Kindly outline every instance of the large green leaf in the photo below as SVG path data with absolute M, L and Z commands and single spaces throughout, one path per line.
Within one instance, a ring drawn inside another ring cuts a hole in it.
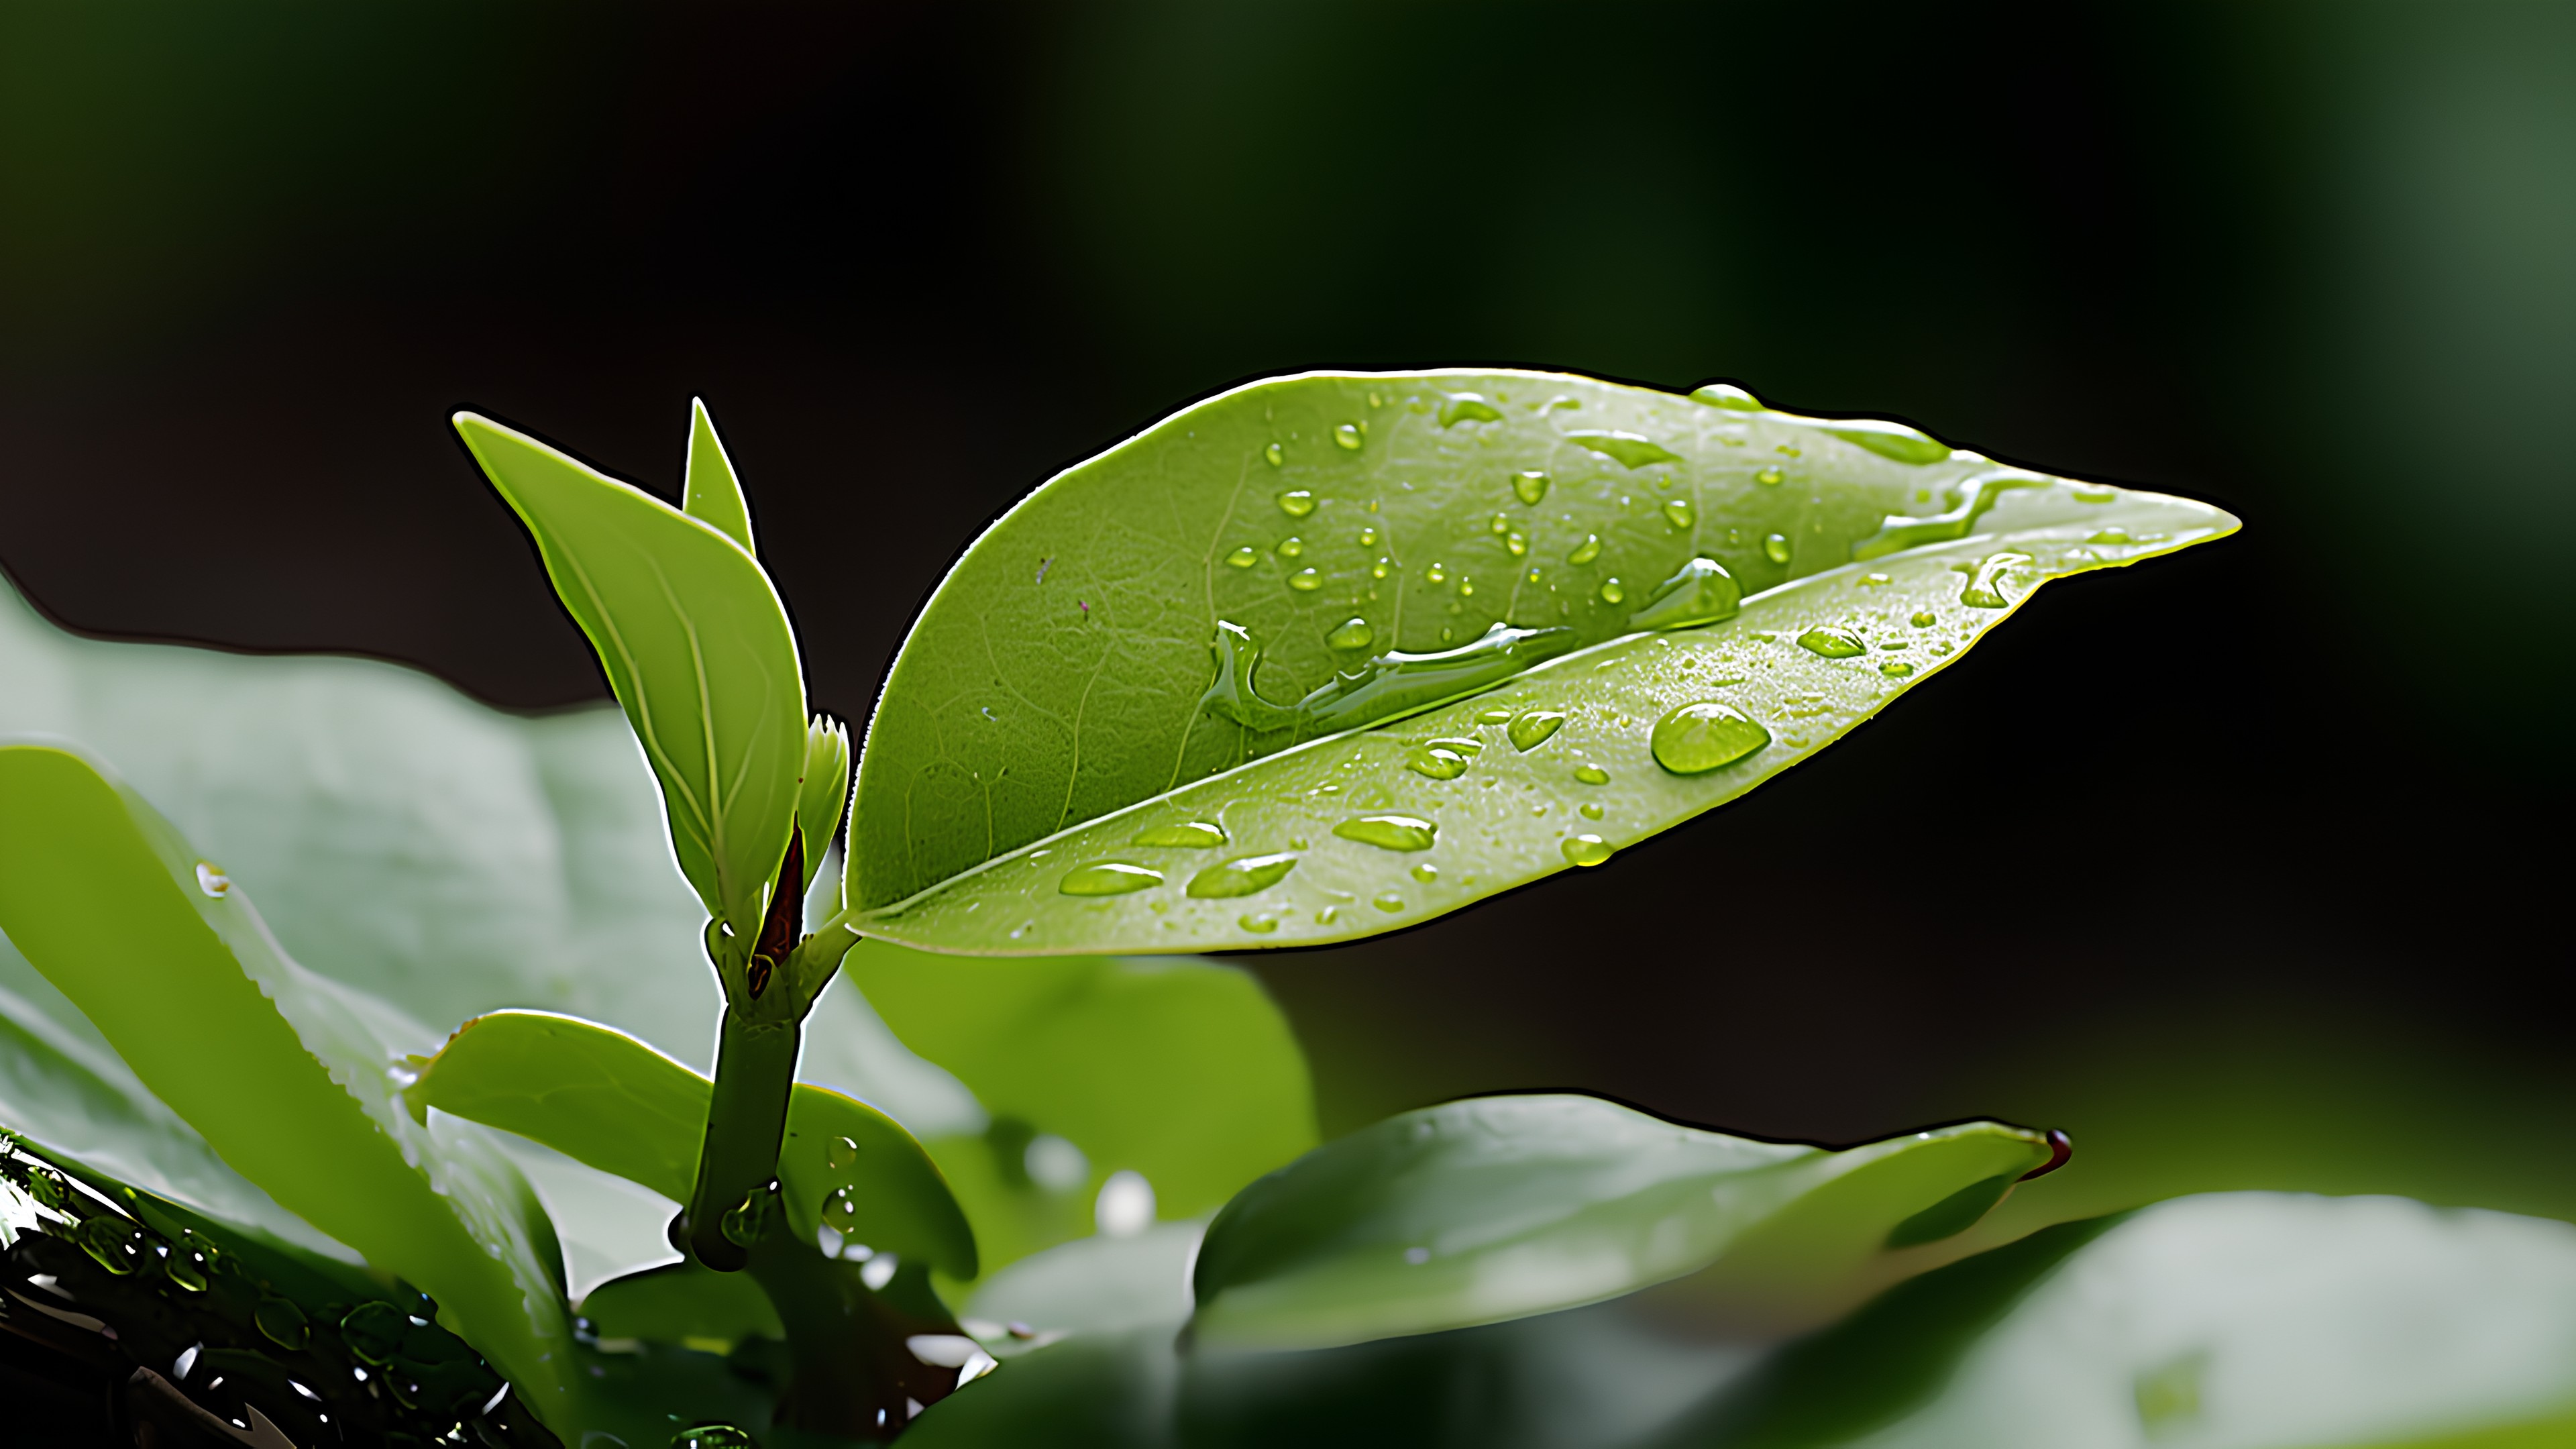
M 595 1023 L 545 1013 L 508 1011 L 468 1020 L 426 1065 L 404 1094 L 417 1114 L 433 1108 L 536 1140 L 597 1169 L 625 1178 L 675 1201 L 685 1199 L 694 1183 L 711 1090 L 709 1080 L 636 1039 Z M 800 1083 L 792 1093 L 778 1171 L 791 1226 L 810 1240 L 820 1225 L 873 1248 L 922 1259 L 959 1278 L 972 1278 L 978 1271 L 974 1237 L 934 1163 L 910 1134 L 886 1115 L 838 1092 Z
M 1241 1192 L 1213 1222 L 1194 1268 L 1195 1332 L 1208 1343 L 1290 1346 L 1330 1345 L 1481 1324 L 1604 1300 L 1718 1265 L 1733 1297 L 1773 1303 L 1842 1282 L 1878 1253 L 1966 1229 L 2021 1176 L 2053 1160 L 2047 1137 L 1989 1122 L 1942 1128 L 1839 1151 L 1731 1137 L 1671 1123 L 1588 1096 L 1530 1095 L 1470 1099 L 1399 1115 L 1319 1149 Z
M 969 549 L 914 627 L 867 733 L 851 827 L 848 898 L 863 932 L 934 949 L 1005 955 L 1315 944 L 1407 925 L 1627 845 L 1724 802 L 1822 747 L 1963 652 L 2046 579 L 2131 562 L 2232 531 L 2235 520 L 2205 505 L 2007 469 L 1891 425 L 1772 414 L 1727 389 L 1692 399 L 1546 373 L 1303 376 L 1248 386 L 1189 409 L 1038 489 Z
M 709 913 L 727 921 L 738 941 L 756 940 L 795 821 L 807 726 L 797 648 L 782 606 L 763 571 L 742 544 L 722 530 L 532 439 L 469 412 L 454 422 L 488 476 L 534 536 L 558 596 L 589 638 L 661 784 L 675 853 Z
M 279 950 L 242 890 L 205 863 L 146 803 L 66 747 L 0 746 L 0 931 L 90 1019 L 156 1097 L 173 1105 L 230 1165 L 304 1220 L 435 1297 L 443 1322 L 492 1359 L 551 1424 L 578 1424 L 585 1416 L 552 1231 L 524 1180 L 473 1127 L 423 1128 L 403 1111 L 395 1086 L 401 1054 L 428 1045 L 428 1034 L 384 1004 L 305 972 Z
M 2246 1193 L 2184 1198 L 2116 1218 L 2063 1225 L 1899 1285 L 1841 1324 L 1785 1349 L 1658 1442 L 1676 1449 L 1810 1449 L 1859 1444 L 1892 1449 L 1972 1444 L 1997 1449 L 2125 1449 L 2146 1442 L 2257 1446 L 2558 1446 L 2576 1426 L 2576 1226 L 2497 1213 L 2438 1209 L 2401 1199 Z
M 1313 1146 L 1317 1139 L 1309 1072 L 1285 1019 L 1254 978 L 1228 967 L 1194 960 L 1074 958 L 1008 962 L 934 956 L 864 939 L 845 957 L 843 969 L 911 1049 L 958 1076 L 990 1112 L 993 1125 L 981 1136 L 930 1141 L 973 1218 L 988 1267 L 1093 1229 L 1095 1196 L 1114 1173 L 1142 1174 L 1161 1219 L 1188 1219 L 1213 1211 L 1246 1183 Z M 1050 1185 L 1050 1147 L 1067 1171 Z

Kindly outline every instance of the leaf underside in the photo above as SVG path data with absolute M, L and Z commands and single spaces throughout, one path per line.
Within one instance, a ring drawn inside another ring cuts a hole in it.
M 996 954 L 1169 951 L 1318 944 L 1411 924 L 1633 842 L 1719 803 L 1820 747 L 1967 648 L 2044 579 L 2134 561 L 2232 531 L 2235 520 L 2204 505 L 2007 468 L 1897 425 L 1792 417 L 1710 389 L 1698 400 L 1554 373 L 1310 374 L 1254 384 L 1193 407 L 1040 487 L 971 547 L 917 621 L 868 729 L 852 816 L 847 895 L 868 933 L 939 951 Z M 1371 695 L 1361 678 L 1428 666 L 1387 658 L 1470 648 L 1496 626 L 1560 632 L 1520 636 L 1518 663 L 1548 659 L 1480 697 L 1403 718 L 1400 690 Z M 1712 700 L 1761 725 L 1770 742 L 1737 764 L 1686 779 L 1658 770 L 1646 744 L 1665 711 Z M 1417 822 L 1437 839 L 1420 851 L 1334 835 L 1371 814 Z M 1859 628 L 1865 657 L 1821 658 L 1795 642 L 1818 625 Z M 1718 616 L 1740 593 L 1743 612 L 1722 622 L 1633 637 L 1704 597 Z M 1524 710 L 1563 715 L 1554 725 L 1506 726 Z M 1467 740 L 1423 774 L 1410 761 Z

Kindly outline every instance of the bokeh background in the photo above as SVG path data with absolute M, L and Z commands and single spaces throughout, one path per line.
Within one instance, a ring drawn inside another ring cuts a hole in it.
M 1236 380 L 1294 370 L 1507 362 L 1677 387 L 1733 377 L 1782 407 L 1894 415 L 1999 458 L 2214 499 L 2244 515 L 2242 537 L 2129 572 L 2062 583 L 1967 659 L 1803 771 L 1617 860 L 1405 934 L 1347 948 L 1250 956 L 1314 1056 L 1327 1131 L 1472 1090 L 1577 1086 L 1732 1130 L 1842 1142 L 1987 1113 L 2073 1131 L 2076 1165 L 2016 1196 L 1987 1236 L 2182 1191 L 2244 1186 L 2381 1191 L 2576 1217 L 2576 1058 L 2568 1050 L 2569 544 L 2576 524 L 2576 8 L 2561 4 L 1691 5 L 1385 3 L 529 5 L 441 3 L 17 6 L 0 11 L 0 563 L 57 620 L 88 633 L 391 656 L 532 711 L 605 694 L 525 541 L 445 427 L 460 404 L 500 414 L 675 495 L 689 396 L 709 398 L 752 492 L 765 555 L 799 619 L 817 704 L 862 719 L 913 611 L 981 525 L 1054 470 Z

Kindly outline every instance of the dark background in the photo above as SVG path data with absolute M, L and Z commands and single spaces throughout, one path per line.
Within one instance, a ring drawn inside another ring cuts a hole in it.
M 1843 1141 L 1988 1112 L 2074 1130 L 2078 1165 L 2021 1194 L 1995 1231 L 2199 1187 L 2388 1190 L 2576 1217 L 2565 918 L 2571 403 L 2576 400 L 2576 9 L 2562 5 L 1761 6 L 1376 4 L 531 6 L 428 4 L 10 8 L 0 19 L 0 563 L 63 623 L 96 633 L 393 656 L 519 709 L 599 698 L 604 685 L 519 532 L 447 432 L 452 407 L 487 408 L 675 494 L 690 395 L 708 397 L 753 495 L 765 558 L 797 612 L 817 705 L 862 719 L 913 611 L 980 525 L 1051 472 L 1234 380 L 1313 367 L 1547 365 L 1675 388 L 1731 376 L 1783 407 L 1893 414 L 1998 457 L 2219 500 L 2247 520 L 2239 539 L 2057 588 L 1963 662 L 1808 769 L 1619 859 L 1391 939 L 1253 958 L 1314 1054 L 1328 1129 L 1467 1090 L 1576 1085 L 1742 1131 Z

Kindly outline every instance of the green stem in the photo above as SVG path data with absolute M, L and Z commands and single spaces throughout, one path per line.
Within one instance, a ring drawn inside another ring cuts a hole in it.
M 770 1299 L 786 1332 L 790 1372 L 774 1421 L 780 1425 L 869 1443 L 894 1438 L 910 1420 L 910 1401 L 927 1406 L 953 1390 L 957 1370 L 923 1363 L 910 1352 L 905 1340 L 914 1334 L 957 1334 L 959 1329 L 931 1295 L 924 1270 L 909 1264 L 884 1293 L 870 1291 L 863 1283 L 859 1264 L 821 1258 L 810 1243 L 790 1238 L 781 1226 L 757 1242 L 749 1253 L 748 1272 Z
M 776 1174 L 801 1036 L 801 1021 L 749 1022 L 729 1004 L 723 1015 L 712 1095 L 694 1192 L 673 1236 L 685 1235 L 684 1248 L 709 1268 L 725 1272 L 742 1270 L 749 1258 L 746 1249 L 723 1234 L 724 1215 L 756 1191 L 767 1191 Z

